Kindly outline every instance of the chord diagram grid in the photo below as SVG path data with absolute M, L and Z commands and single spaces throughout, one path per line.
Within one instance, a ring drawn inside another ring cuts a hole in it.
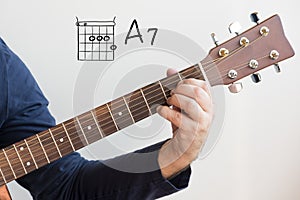
M 78 21 L 78 17 L 76 24 L 77 28 L 78 50 L 77 59 L 80 61 L 114 61 L 114 52 L 117 47 L 115 44 L 114 36 L 115 18 L 111 21 Z

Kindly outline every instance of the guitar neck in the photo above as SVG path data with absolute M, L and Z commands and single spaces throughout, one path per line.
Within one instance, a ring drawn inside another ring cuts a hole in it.
M 278 15 L 274 15 L 250 29 L 210 50 L 208 56 L 201 61 L 201 67 L 197 64 L 168 77 L 136 90 L 129 94 L 125 95 L 85 113 L 61 123 L 56 126 L 5 148 L 0 151 L 0 186 L 54 161 L 116 132 L 156 113 L 156 108 L 160 105 L 166 105 L 166 101 L 170 94 L 180 80 L 188 78 L 193 78 L 205 80 L 204 75 L 212 86 L 233 84 L 244 77 L 254 73 L 293 56 L 294 52 L 284 33 L 281 21 Z
M 18 142 L 1 150 L 0 155 L 0 186 L 21 177 L 39 168 L 80 149 L 99 140 L 131 125 L 156 113 L 156 108 L 160 105 L 166 105 L 166 101 L 170 94 L 171 90 L 175 88 L 178 82 L 183 79 L 189 78 L 204 79 L 203 75 L 198 64 L 197 64 L 168 77 L 155 82 L 116 99 L 57 125 L 56 126 Z

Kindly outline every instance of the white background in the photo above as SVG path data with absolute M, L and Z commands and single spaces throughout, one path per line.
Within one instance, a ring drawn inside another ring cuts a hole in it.
M 299 33 L 298 20 L 300 16 L 295 0 L 278 1 L 260 1 L 256 0 L 246 1 L 235 0 L 219 1 L 195 1 L 187 0 L 178 2 L 169 0 L 160 1 L 156 0 L 148 1 L 111 1 L 75 0 L 61 1 L 57 0 L 45 1 L 36 1 L 32 0 L 22 1 L 1 1 L 0 24 L 0 35 L 15 52 L 22 58 L 36 78 L 50 102 L 50 108 L 58 123 L 74 116 L 73 103 L 73 94 L 75 82 L 83 63 L 76 60 L 76 38 L 75 15 L 82 19 L 111 19 L 117 15 L 117 32 L 127 32 L 133 19 L 138 19 L 139 26 L 144 28 L 153 27 L 168 29 L 181 33 L 191 38 L 208 51 L 213 45 L 210 36 L 210 32 L 216 32 L 220 40 L 224 41 L 232 37 L 228 32 L 227 28 L 230 23 L 237 20 L 242 24 L 243 28 L 247 28 L 253 25 L 249 19 L 249 14 L 254 11 L 259 11 L 264 18 L 276 13 L 280 14 L 288 38 L 296 52 L 296 56 L 282 63 L 282 73 L 276 75 L 272 67 L 261 72 L 263 80 L 260 84 L 253 84 L 249 78 L 243 79 L 244 89 L 240 94 L 234 95 L 226 91 L 226 116 L 221 138 L 211 154 L 206 159 L 195 162 L 192 166 L 193 172 L 190 185 L 187 189 L 164 199 L 199 199 L 216 200 L 221 199 L 240 200 L 265 199 L 280 200 L 285 199 L 289 200 L 300 199 L 299 187 L 300 183 L 300 138 L 299 129 L 300 109 L 298 105 L 300 99 L 299 90 L 300 80 L 298 76 L 300 71 L 297 53 L 299 46 Z M 31 199 L 29 193 L 13 182 L 9 184 L 12 195 L 15 199 Z M 82 154 L 89 154 L 82 150 Z

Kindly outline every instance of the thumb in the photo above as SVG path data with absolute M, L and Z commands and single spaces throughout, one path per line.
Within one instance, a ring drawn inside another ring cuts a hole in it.
M 172 68 L 169 68 L 167 71 L 167 76 L 170 76 L 178 72 L 178 71 Z

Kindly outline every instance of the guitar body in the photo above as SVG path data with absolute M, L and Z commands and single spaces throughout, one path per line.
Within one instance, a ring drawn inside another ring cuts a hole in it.
M 6 185 L 4 185 L 0 187 L 0 200 L 11 200 L 11 196 Z

